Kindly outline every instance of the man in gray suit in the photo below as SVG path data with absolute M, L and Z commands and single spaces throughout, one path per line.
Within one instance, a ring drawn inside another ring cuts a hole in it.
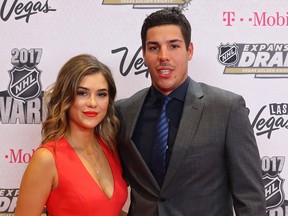
M 119 137 L 119 150 L 123 165 L 125 177 L 131 188 L 131 204 L 127 215 L 141 216 L 233 216 L 233 208 L 237 216 L 265 216 L 265 199 L 259 154 L 254 134 L 248 116 L 248 110 L 245 106 L 245 100 L 239 95 L 192 80 L 188 75 L 188 61 L 192 60 L 193 46 L 191 42 L 191 27 L 184 15 L 177 8 L 168 8 L 153 13 L 145 19 L 141 30 L 143 58 L 151 76 L 152 86 L 142 90 L 131 97 L 117 102 L 116 107 L 122 126 Z M 163 158 L 163 149 L 156 146 L 164 144 L 156 142 L 158 134 L 157 124 L 163 102 L 168 97 L 170 98 L 164 114 L 168 119 L 165 124 L 169 124 L 168 141 L 166 135 L 161 136 L 165 143 L 165 155 Z

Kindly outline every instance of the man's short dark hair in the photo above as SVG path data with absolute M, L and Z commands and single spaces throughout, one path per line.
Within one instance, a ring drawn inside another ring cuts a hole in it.
M 185 41 L 186 48 L 187 50 L 191 41 L 191 27 L 189 22 L 186 18 L 177 7 L 168 7 L 170 8 L 165 8 L 161 10 L 155 12 L 151 14 L 144 20 L 141 31 L 142 47 L 145 53 L 146 49 L 146 38 L 148 29 L 157 26 L 166 25 L 170 25 L 170 24 L 179 26 L 181 30 L 181 32 Z

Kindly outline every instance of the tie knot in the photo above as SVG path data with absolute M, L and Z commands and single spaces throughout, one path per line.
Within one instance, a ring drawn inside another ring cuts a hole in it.
M 168 96 L 166 96 L 164 102 L 163 103 L 163 107 L 167 108 L 166 107 L 167 105 L 172 99 L 172 97 Z

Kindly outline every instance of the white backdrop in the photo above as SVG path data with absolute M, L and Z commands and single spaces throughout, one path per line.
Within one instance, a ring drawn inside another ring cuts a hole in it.
M 268 216 L 288 216 L 288 182 L 288 165 L 285 159 L 288 155 L 288 87 L 287 83 L 288 73 L 288 40 L 288 0 L 273 1 L 269 0 L 224 0 L 220 1 L 206 0 L 92 0 L 81 1 L 33 0 L 0 0 L 0 72 L 1 76 L 0 83 L 0 215 L 12 215 L 15 209 L 21 177 L 34 150 L 39 145 L 42 116 L 42 99 L 41 94 L 54 81 L 61 66 L 71 57 L 83 53 L 93 54 L 112 69 L 118 89 L 117 99 L 128 97 L 140 89 L 150 85 L 150 80 L 142 60 L 140 33 L 141 26 L 145 17 L 157 9 L 167 6 L 176 6 L 181 8 L 192 24 L 192 40 L 195 48 L 193 58 L 189 65 L 190 69 L 189 74 L 193 79 L 223 88 L 243 95 L 250 110 L 250 119 L 253 125 L 262 160 L 263 179 L 265 183 Z M 130 204 L 128 199 L 125 209 Z

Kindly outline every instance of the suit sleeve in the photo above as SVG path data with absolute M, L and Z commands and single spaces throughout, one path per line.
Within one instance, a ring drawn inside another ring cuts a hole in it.
M 226 146 L 226 156 L 229 181 L 232 191 L 234 205 L 234 209 L 237 216 L 264 216 L 266 212 L 264 188 L 262 178 L 261 161 L 256 141 L 252 127 L 248 117 L 249 112 L 245 105 L 245 101 L 241 96 L 237 96 L 231 107 L 227 129 L 227 134 L 225 146 Z

